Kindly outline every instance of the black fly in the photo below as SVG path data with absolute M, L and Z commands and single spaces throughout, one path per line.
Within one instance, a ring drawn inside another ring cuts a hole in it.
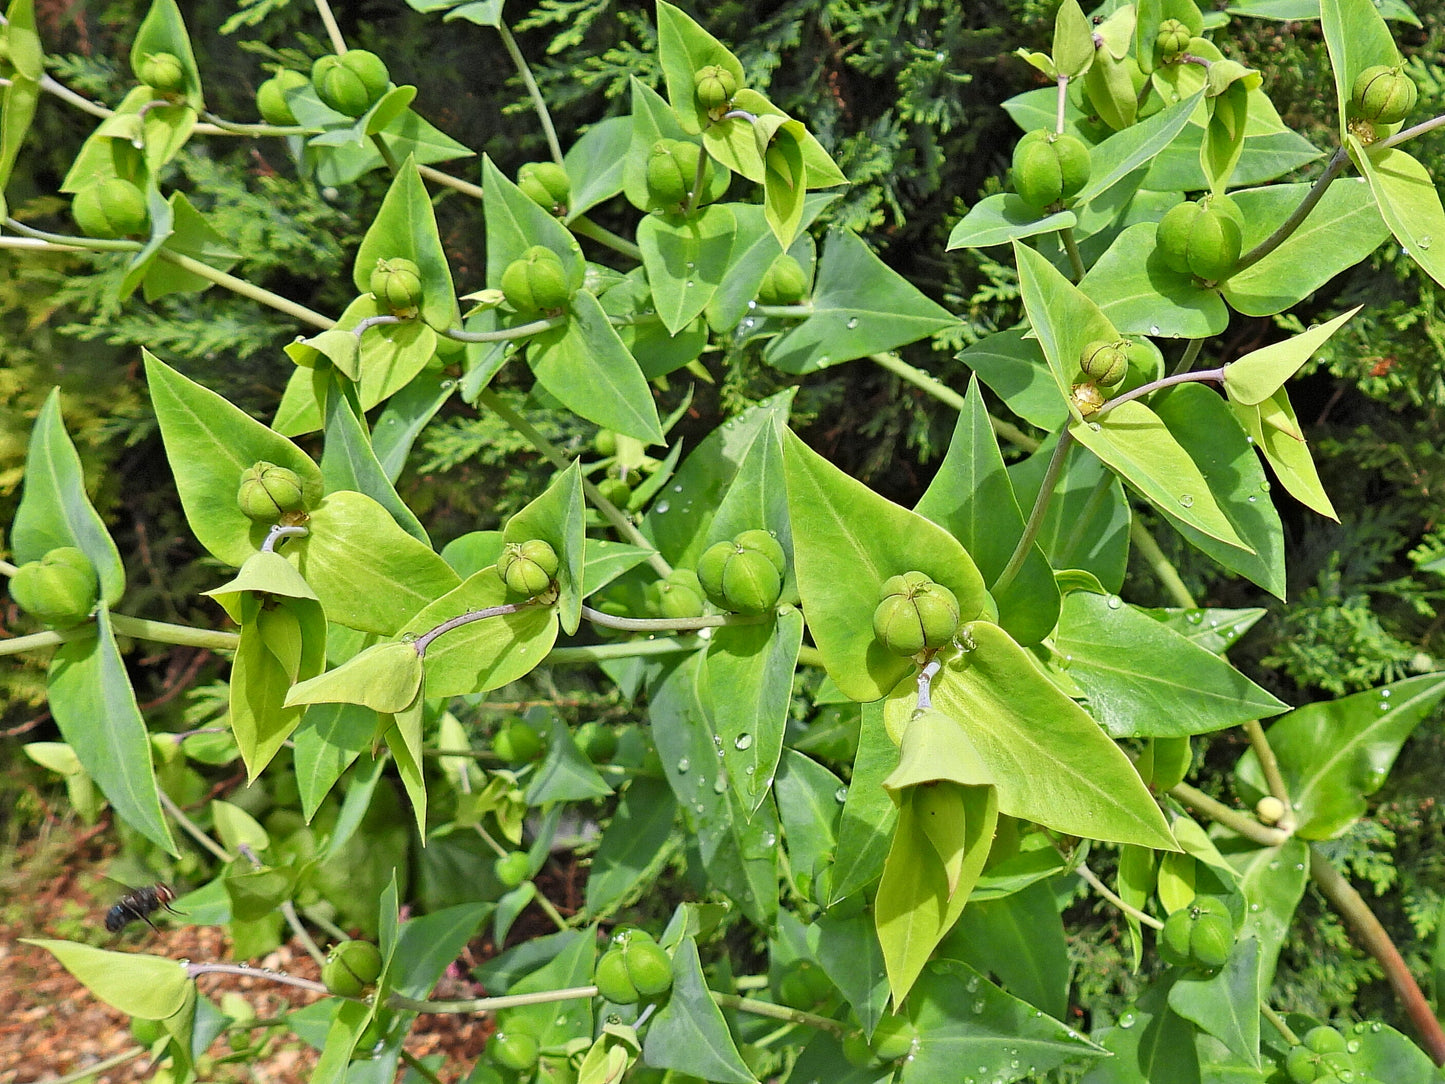
M 118 933 L 133 921 L 140 920 L 157 929 L 149 916 L 162 907 L 175 914 L 182 914 L 169 905 L 176 897 L 174 890 L 162 883 L 127 891 L 108 911 L 105 920 L 105 928 L 112 933 Z

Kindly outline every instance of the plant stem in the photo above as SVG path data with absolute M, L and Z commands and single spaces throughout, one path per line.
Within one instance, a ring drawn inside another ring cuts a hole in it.
M 1122 404 L 1148 395 L 1168 387 L 1189 382 L 1211 382 L 1224 383 L 1224 366 L 1214 369 L 1193 371 L 1173 374 L 1143 385 L 1106 402 L 1095 413 L 1090 420 L 1097 421 Z
M 535 890 L 533 900 L 538 906 L 557 927 L 559 931 L 567 931 L 571 926 L 546 896 L 542 894 L 540 890 Z
M 386 1007 L 422 1013 L 485 1013 L 538 1004 L 544 1004 L 570 1000 L 589 999 L 597 995 L 597 986 L 591 985 L 579 987 L 504 996 L 459 1000 L 437 1001 L 416 1000 L 393 994 L 386 1001 Z
M 648 564 L 664 578 L 673 570 L 624 513 L 603 496 L 594 484 L 583 477 L 582 487 L 588 499 L 629 543 L 649 551 Z M 477 401 L 492 410 L 532 444 L 534 448 L 559 470 L 564 470 L 571 464 L 561 451 L 490 389 L 484 389 L 479 393 Z
M 1049 463 L 1028 521 L 1006 566 L 988 590 L 995 598 L 1007 590 L 1026 560 L 1042 527 L 1044 518 L 1073 443 L 1073 438 L 1068 429 L 1063 429 Z
M 193 978 L 205 974 L 230 974 L 266 980 L 307 990 L 323 995 L 331 993 L 323 983 L 272 970 L 265 970 L 244 965 L 220 963 L 187 963 L 185 969 L 188 977 Z
M 822 669 L 826 669 L 824 658 L 817 648 L 805 644 L 800 647 L 797 661 L 799 665 L 804 665 Z
M 399 1052 L 401 1060 L 411 1069 L 431 1084 L 442 1084 L 441 1079 L 416 1057 L 403 1048 Z
M 524 602 L 509 603 L 465 613 L 444 622 L 415 638 L 412 645 L 418 656 L 423 657 L 430 643 L 440 636 L 455 629 L 477 621 L 519 612 L 536 604 L 536 599 L 530 599 Z
M 286 900 L 280 904 L 281 912 L 296 939 L 300 942 L 307 952 L 318 965 L 325 964 L 325 954 L 302 924 L 292 901 Z
M 203 263 L 183 254 L 162 248 L 155 254 L 160 258 L 196 275 L 226 288 L 239 295 L 261 303 L 311 325 L 326 330 L 335 326 L 334 320 L 277 294 Z
M 709 990 L 710 995 L 719 1008 L 747 1012 L 751 1014 L 807 1026 L 841 1037 L 847 1030 L 842 1023 L 831 1018 L 773 1003 L 745 997 L 740 995 L 723 993 Z
M 418 165 L 418 170 L 423 178 L 453 189 L 478 200 L 483 198 L 483 188 L 479 185 L 453 176 L 428 165 Z
M 507 52 L 518 72 L 532 101 L 534 109 L 542 125 L 553 160 L 559 166 L 563 165 L 564 159 L 548 107 L 532 74 L 530 68 L 506 25 L 498 19 L 497 28 Z
M 568 319 L 564 316 L 555 316 L 537 320 L 510 328 L 481 332 L 471 332 L 458 328 L 449 328 L 437 333 L 460 342 L 471 343 L 502 342 L 525 338 L 564 325 Z
M 930 374 L 907 363 L 893 354 L 880 353 L 869 355 L 869 360 L 925 392 L 934 398 L 961 413 L 966 403 L 965 398 Z M 989 420 L 991 427 L 996 434 L 1015 446 L 1031 452 L 1037 449 L 1039 442 L 1012 424 L 990 415 Z
M 1131 516 L 1129 532 L 1131 541 L 1159 580 L 1161 585 L 1177 606 L 1188 609 L 1196 608 L 1197 604 L 1173 565 L 1165 555 L 1152 535 L 1135 517 Z
M 697 650 L 703 643 L 697 639 L 662 638 L 643 641 L 632 641 L 610 644 L 555 648 L 543 658 L 543 665 L 573 665 L 588 664 L 615 659 L 656 656 Z
M 1440 115 L 1401 131 L 1392 136 L 1371 145 L 1372 148 L 1389 149 L 1432 130 L 1445 126 L 1445 115 Z
M 347 51 L 347 47 L 329 4 L 328 0 L 314 0 L 314 4 L 323 23 L 335 53 L 341 55 Z
M 1278 761 L 1258 720 L 1252 720 L 1242 724 L 1259 762 L 1271 794 L 1283 804 L 1285 812 L 1275 824 L 1280 831 L 1292 832 L 1298 824 L 1286 784 L 1279 767 Z
M 1310 874 L 1316 885 L 1353 930 L 1362 945 L 1381 966 L 1415 1028 L 1422 1046 L 1437 1066 L 1445 1065 L 1445 1034 L 1438 1019 L 1390 937 L 1365 901 L 1349 881 L 1311 845 L 1310 850 Z
M 1069 259 L 1074 275 L 1074 283 L 1080 282 L 1086 273 L 1086 267 L 1074 236 L 1073 227 L 1064 227 L 1059 231 L 1059 235 Z
M 5 228 L 23 237 L 43 241 L 65 251 L 138 252 L 143 247 L 140 242 L 126 239 L 101 239 L 59 234 L 37 229 L 12 218 L 5 218 Z
M 218 651 L 235 651 L 239 645 L 239 634 L 217 630 L 202 629 L 193 627 L 132 617 L 113 613 L 111 619 L 113 629 L 119 634 L 131 637 Z
M 751 625 L 763 623 L 767 615 L 740 615 L 736 614 L 714 615 L 683 619 L 638 619 L 613 616 L 583 605 L 582 616 L 596 625 L 627 631 L 652 632 L 678 632 L 735 625 Z
M 1181 783 L 1170 789 L 1169 793 L 1187 806 L 1209 817 L 1240 835 L 1266 847 L 1275 847 L 1281 845 L 1291 838 L 1291 834 L 1262 824 L 1248 815 L 1233 809 L 1185 783 Z
M 391 149 L 385 142 L 380 133 L 373 133 L 370 137 L 372 144 L 378 152 L 390 173 L 394 176 L 399 172 L 400 164 Z
M 1291 1046 L 1298 1045 L 1300 1041 L 1281 1015 L 1266 1003 L 1261 1001 L 1259 1006 L 1262 1015 L 1279 1031 L 1281 1035 Z
M 157 793 L 161 804 L 169 815 L 174 819 L 181 828 L 222 863 L 231 863 L 235 857 L 229 853 L 192 821 L 172 798 L 162 789 L 158 788 Z
M 1142 924 L 1160 930 L 1164 924 L 1158 919 L 1125 902 L 1122 898 L 1110 890 L 1094 872 L 1085 863 L 1081 863 L 1073 870 L 1098 893 L 1120 910 L 1132 916 Z
M 769 318 L 806 318 L 816 312 L 811 302 L 802 302 L 797 304 L 787 305 L 757 305 L 749 311 L 753 316 Z
M 97 1080 L 106 1071 L 148 1054 L 148 1049 L 139 1045 L 112 1057 L 85 1067 L 60 1077 L 48 1078 L 48 1084 L 76 1084 Z
M 1203 339 L 1193 339 L 1188 342 L 1178 362 L 1170 375 L 1179 375 L 1190 371 L 1203 346 Z
M 1258 262 L 1279 247 L 1300 225 L 1322 198 L 1331 183 L 1342 171 L 1349 160 L 1347 148 L 1343 146 L 1337 148 L 1324 170 L 1301 202 L 1289 216 L 1270 236 L 1243 255 L 1232 273 L 1236 274 Z
M 642 252 L 637 245 L 623 237 L 599 225 L 583 214 L 567 223 L 569 229 L 575 234 L 589 238 L 614 250 L 638 262 L 642 262 Z

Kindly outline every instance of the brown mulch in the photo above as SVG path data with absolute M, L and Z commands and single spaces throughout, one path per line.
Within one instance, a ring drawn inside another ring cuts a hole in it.
M 73 872 L 60 872 L 28 897 L 26 917 L 20 924 L 0 922 L 0 1084 L 38 1084 L 82 1071 L 139 1048 L 130 1031 L 130 1018 L 96 999 L 45 950 L 18 942 L 21 937 L 78 939 L 77 920 L 100 924 L 111 900 L 91 897 L 79 884 Z M 260 1049 L 236 1061 L 225 1061 L 233 1052 L 224 1033 L 211 1048 L 201 1078 L 211 1082 L 257 1082 L 261 1084 L 298 1084 L 307 1080 L 319 1054 L 282 1026 L 250 1033 Z M 405 1045 L 408 1053 L 419 1058 L 441 1053 L 446 1061 L 436 1074 L 447 1084 L 463 1079 L 484 1047 L 493 1025 L 486 1017 L 430 1014 L 418 1017 Z M 157 932 L 135 926 L 103 947 L 166 956 L 177 960 L 231 962 L 230 947 L 223 928 L 180 924 L 184 918 L 173 918 Z M 319 995 L 252 977 L 214 974 L 198 978 L 200 992 L 217 1003 L 225 993 L 238 993 L 250 1002 L 259 1021 L 271 1019 L 316 1001 Z M 317 980 L 320 969 L 295 942 L 286 944 L 255 965 Z M 154 1069 L 143 1052 L 88 1078 L 96 1084 L 122 1084 L 149 1079 Z M 444 976 L 436 997 L 478 997 L 474 984 Z

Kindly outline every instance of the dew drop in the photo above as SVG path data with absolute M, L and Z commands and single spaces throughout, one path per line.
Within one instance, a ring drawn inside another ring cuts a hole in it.
M 1352 1039 L 1347 1041 L 1346 1048 L 1347 1052 L 1351 1054 L 1357 1054 L 1360 1050 L 1362 1045 L 1358 1040 Z
M 456 386 L 456 381 L 452 379 L 446 379 L 440 382 L 440 389 L 444 391 L 448 391 Z
M 1433 243 L 1433 238 L 1429 235 L 1423 235 L 1418 240 L 1418 246 L 1423 250 L 1428 250 Z
M 696 265 L 694 261 L 689 261 L 685 264 L 687 271 L 693 271 L 696 269 Z
M 1118 1020 L 1118 1027 L 1125 1029 L 1129 1029 L 1136 1023 L 1137 1019 L 1136 1015 L 1131 1011 L 1127 1011 L 1122 1014 Z
M 674 493 L 681 493 L 683 488 L 681 484 L 677 484 L 672 487 Z
M 1258 500 L 1256 495 L 1250 495 L 1246 498 L 1248 503 L 1254 503 Z
M 688 758 L 684 757 L 677 762 L 676 769 L 679 774 L 685 774 L 690 770 L 691 764 L 690 760 Z
M 705 812 L 705 807 L 703 803 L 699 802 L 694 805 L 695 813 L 701 814 Z
M 1391 695 L 1392 690 L 1388 689 L 1382 689 L 1380 692 L 1381 697 L 1384 699 L 1388 699 Z
M 973 1002 L 971 1009 L 976 1016 L 982 1013 L 984 1008 L 984 1002 L 982 999 L 978 999 Z
M 745 774 L 749 776 L 753 775 L 755 771 L 755 766 L 749 764 L 745 769 Z
M 728 788 L 728 781 L 726 776 L 720 774 L 714 782 L 713 787 L 714 794 L 722 794 L 726 792 Z
M 1181 494 L 1178 500 L 1180 505 L 1185 508 L 1191 508 L 1194 504 L 1195 499 L 1192 494 Z
M 848 794 L 848 788 L 845 786 L 839 786 L 835 791 L 834 797 L 836 802 L 841 803 L 845 802 Z
M 1259 488 L 1261 492 L 1269 492 L 1271 489 L 1271 484 L 1267 479 L 1261 481 Z
M 692 279 L 685 280 L 685 287 L 689 289 L 695 287 L 695 283 Z
M 1120 597 L 1116 595 L 1109 595 L 1106 601 L 1107 607 L 1112 610 L 1116 610 L 1120 608 L 1122 604 L 1122 601 Z
M 1158 325 L 1151 325 L 1150 331 L 1150 335 L 1157 336 L 1160 334 L 1160 329 Z
M 765 847 L 771 848 L 777 844 L 777 836 L 771 832 L 766 832 L 761 836 L 761 841 Z
M 1203 614 L 1199 611 L 1193 610 L 1186 615 L 1186 619 L 1190 624 L 1197 625 L 1201 623 Z
M 1379 1033 L 1382 1029 L 1382 1025 L 1379 1021 L 1374 1021 L 1369 1024 L 1369 1030 L 1373 1033 Z
M 845 326 L 849 330 L 856 329 L 859 323 L 858 319 L 856 317 L 852 317 L 847 321 Z
M 977 991 L 980 979 L 976 976 L 971 976 L 965 984 L 968 992 L 972 993 Z
M 735 738 L 734 743 L 735 748 L 741 751 L 747 750 L 751 745 L 753 740 L 751 735 L 747 733 L 741 733 Z
M 670 509 L 670 504 L 666 501 L 662 501 L 657 504 L 654 509 L 654 512 L 659 515 L 666 514 Z

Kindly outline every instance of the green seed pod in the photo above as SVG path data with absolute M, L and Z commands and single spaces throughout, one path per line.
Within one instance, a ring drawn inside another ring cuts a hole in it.
M 505 1068 L 520 1072 L 528 1071 L 537 1064 L 540 1052 L 539 1044 L 535 1037 L 525 1032 L 517 1031 L 497 1031 L 487 1043 L 486 1049 L 495 1063 Z
M 575 743 L 592 764 L 606 763 L 612 759 L 618 749 L 618 739 L 616 733 L 612 728 L 594 720 L 588 722 L 577 728 L 573 736 Z
M 618 443 L 618 434 L 614 431 L 607 429 L 600 429 L 593 439 L 594 450 L 600 455 L 608 457 L 613 456 L 617 453 Z
M 501 288 L 507 301 L 519 313 L 553 312 L 564 309 L 568 304 L 573 292 L 560 256 L 548 247 L 539 245 L 530 247 L 522 256 L 508 265 L 501 276 Z
M 131 1021 L 130 1030 L 132 1037 L 143 1046 L 149 1048 L 161 1038 L 168 1034 L 162 1021 L 148 1019 L 140 1017 L 133 1017 Z
M 1090 151 L 1082 141 L 1068 134 L 1055 134 L 1039 128 L 1024 135 L 1015 147 L 1012 162 L 1012 176 L 1015 189 L 1022 200 L 1031 207 L 1041 209 L 1071 197 L 1083 188 L 1090 176 Z
M 672 985 L 671 958 L 654 940 L 633 937 L 620 949 L 630 981 L 641 997 L 655 997 L 667 991 Z
M 370 290 L 377 300 L 379 307 L 393 315 L 407 319 L 415 318 L 423 298 L 422 282 L 418 265 L 410 259 L 395 257 L 390 259 L 378 259 L 369 281 Z
M 960 619 L 959 603 L 951 590 L 933 581 L 921 572 L 912 571 L 888 578 L 880 589 L 880 600 L 873 614 L 874 635 L 891 651 L 898 655 L 911 656 L 925 649 L 942 647 L 951 641 L 958 627 Z
M 1104 395 L 1093 382 L 1083 382 L 1072 386 L 1070 400 L 1079 411 L 1082 417 L 1086 418 L 1097 412 L 1106 400 Z
M 905 1017 L 897 1015 L 887 1015 L 879 1020 L 870 1042 L 871 1049 L 879 1060 L 885 1062 L 893 1062 L 907 1056 L 915 1051 L 919 1037 L 918 1027 Z
M 300 479 L 294 471 L 265 461 L 259 461 L 243 472 L 237 495 L 238 505 L 247 516 L 260 522 L 275 522 L 282 513 L 302 509 L 303 495 Z
M 730 103 L 737 89 L 737 80 L 731 72 L 719 65 L 708 65 L 696 71 L 694 75 L 694 86 L 698 103 L 708 112 L 721 110 Z
M 1166 962 L 1181 966 L 1187 966 L 1191 963 L 1190 946 L 1190 936 L 1193 924 L 1193 919 L 1187 907 L 1171 913 L 1157 936 L 1157 946 L 1161 955 Z
M 604 479 L 597 483 L 598 490 L 604 498 L 617 507 L 625 509 L 630 501 L 632 494 L 632 487 L 623 479 L 613 476 Z
M 524 721 L 516 720 L 505 727 L 492 737 L 492 751 L 504 761 L 513 765 L 520 765 L 533 760 L 540 756 L 543 749 L 541 737 L 536 729 Z
M 1374 65 L 1361 72 L 1354 81 L 1349 106 L 1350 116 L 1380 124 L 1393 124 L 1402 121 L 1414 108 L 1417 98 L 1417 89 L 1413 81 L 1401 68 L 1384 65 Z
M 703 616 L 705 601 L 705 594 L 696 572 L 689 569 L 674 569 L 661 584 L 659 610 L 663 617 L 681 620 Z
M 758 289 L 758 301 L 765 305 L 794 305 L 806 296 L 811 285 L 808 277 L 797 260 L 788 253 L 783 253 L 776 258 L 766 273 Z
M 550 544 L 540 539 L 533 539 L 520 543 L 507 543 L 496 565 L 498 573 L 511 592 L 528 597 L 534 597 L 546 591 L 559 567 L 559 562 L 556 552 Z
M 294 126 L 299 122 L 286 99 L 286 94 L 308 84 L 310 80 L 302 73 L 291 69 L 283 69 L 257 87 L 256 101 L 259 114 L 266 123 L 279 126 Z
M 141 234 L 146 231 L 149 218 L 145 194 L 136 184 L 118 177 L 112 177 L 81 189 L 73 198 L 71 212 L 76 224 L 85 235 L 96 238 L 113 239 Z
M 633 1004 L 640 1000 L 640 994 L 630 978 L 629 971 L 621 949 L 613 948 L 604 953 L 597 962 L 594 973 L 594 984 L 598 987 L 599 993 L 605 1000 L 617 1004 Z
M 167 97 L 177 95 L 185 90 L 186 72 L 179 58 L 168 52 L 159 52 L 148 55 L 141 63 L 136 73 L 141 83 L 151 87 L 160 95 Z
M 721 608 L 744 614 L 763 614 L 775 606 L 781 593 L 782 575 L 774 556 L 753 546 L 743 544 L 741 535 L 733 542 L 720 542 L 709 548 L 698 562 L 697 573 L 700 583 L 708 597 Z M 777 541 L 768 536 L 775 547 Z
M 1190 957 L 1195 965 L 1206 970 L 1216 970 L 1227 961 L 1234 942 L 1234 928 L 1228 915 L 1210 914 L 1201 914 L 1194 920 L 1190 933 Z
M 1127 341 L 1115 340 L 1096 340 L 1086 345 L 1081 354 L 1080 367 L 1085 376 L 1100 386 L 1111 387 L 1121 382 L 1128 369 Z
M 871 1067 L 877 1063 L 873 1050 L 861 1030 L 854 1030 L 845 1035 L 841 1044 L 844 1055 L 849 1064 L 860 1069 Z
M 341 55 L 328 55 L 318 58 L 313 65 L 311 80 L 318 96 L 323 103 L 337 112 L 350 117 L 361 117 L 386 94 L 391 79 L 383 61 L 375 54 L 365 50 L 351 50 Z
M 1155 40 L 1155 55 L 1159 63 L 1168 64 L 1185 52 L 1193 35 L 1184 23 L 1176 19 L 1166 19 L 1160 23 Z
M 1287 1076 L 1295 1084 L 1313 1084 L 1319 1079 L 1321 1072 L 1320 1055 L 1305 1045 L 1298 1045 L 1291 1048 L 1286 1058 L 1285 1067 Z
M 570 180 L 564 168 L 553 161 L 525 163 L 518 171 L 517 184 L 524 194 L 555 216 L 564 216 L 568 209 L 570 198 Z
M 1156 229 L 1156 244 L 1161 257 L 1169 268 L 1182 274 L 1189 274 L 1208 282 L 1217 282 L 1228 277 L 1237 263 L 1241 252 L 1243 217 L 1234 202 L 1225 196 L 1213 196 L 1197 202 L 1185 202 L 1171 209 L 1160 221 Z
M 347 940 L 339 943 L 331 949 L 322 968 L 321 979 L 331 993 L 349 997 L 357 997 L 379 977 L 382 967 L 382 960 L 377 946 L 367 941 Z
M 704 154 L 701 145 L 687 141 L 663 139 L 654 142 L 648 161 L 646 174 L 650 205 L 656 208 L 673 209 L 686 202 L 698 176 L 699 162 L 702 162 L 701 186 L 705 191 L 711 168 L 710 161 Z
M 99 596 L 98 577 L 88 557 L 76 547 L 59 547 L 49 551 L 40 559 L 20 566 L 9 581 L 10 595 L 20 609 L 48 625 L 59 628 L 72 626 L 86 619 L 94 608 Z
M 1335 1028 L 1325 1025 L 1321 1025 L 1313 1028 L 1303 1036 L 1303 1045 L 1313 1051 L 1320 1054 L 1347 1052 L 1347 1042 L 1342 1033 Z
M 499 881 L 508 889 L 515 888 L 525 881 L 530 871 L 530 860 L 525 852 L 513 851 L 496 858 L 493 864 L 493 871 Z
M 808 960 L 798 960 L 790 964 L 778 982 L 778 998 L 784 1005 L 810 1012 L 833 995 L 835 988 L 820 967 Z

